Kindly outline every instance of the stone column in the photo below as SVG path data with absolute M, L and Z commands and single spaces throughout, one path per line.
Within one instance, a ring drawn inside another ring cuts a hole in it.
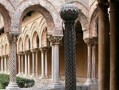
M 119 48 L 118 50 L 119 46 L 119 37 L 118 39 L 119 35 L 119 0 L 110 0 L 110 90 L 119 90 Z
M 4 72 L 7 73 L 7 60 L 6 62 L 7 58 L 6 55 L 5 57 L 4 55 Z
M 28 72 L 27 74 L 28 70 L 27 72 L 28 69 L 27 67 L 28 67 L 27 55 L 27 52 L 25 52 L 25 76 L 27 76 Z
M 9 64 L 10 62 L 9 57 L 9 53 L 7 56 L 7 71 L 8 75 L 10 72 L 10 68 Z
M 32 52 L 32 77 L 36 76 L 35 75 L 35 64 L 34 66 L 35 62 L 35 53 L 33 49 Z
M 45 51 L 44 48 L 39 49 L 41 50 L 41 77 L 39 78 L 45 78 L 45 70 L 44 63 L 45 59 L 44 54 Z
M 18 75 L 22 74 L 21 73 L 21 65 L 20 58 L 20 54 L 18 54 Z
M 96 72 L 96 48 L 97 40 L 93 39 L 92 54 L 92 80 L 94 85 L 97 85 Z
M 30 77 L 30 51 L 28 54 L 28 74 Z
M 1 57 L 1 73 L 3 73 L 3 57 Z
M 93 42 L 91 38 L 88 38 L 84 40 L 87 45 L 88 49 L 88 53 L 87 56 L 88 54 L 87 63 L 88 63 L 87 66 L 88 66 L 87 69 L 87 79 L 85 83 L 85 85 L 89 86 L 93 84 L 92 81 L 92 46 Z
M 61 86 L 59 74 L 59 46 L 60 42 L 62 39 L 62 37 L 58 36 L 51 36 L 48 38 L 51 43 L 52 51 L 52 87 L 55 88 L 61 88 Z
M 21 73 L 23 76 L 24 72 L 24 66 L 23 57 L 23 53 L 21 53 Z
M 48 67 L 47 54 L 47 48 L 45 51 L 45 77 L 48 78 Z
M 36 77 L 38 77 L 38 50 L 36 50 Z
M 99 35 L 98 40 L 98 46 L 99 44 L 98 49 L 99 50 L 98 57 L 99 62 L 98 65 L 99 68 L 98 73 L 98 78 L 99 76 L 98 80 L 99 80 L 98 86 L 98 90 L 109 90 L 109 81 L 110 83 L 109 78 L 110 75 L 109 71 L 109 67 L 110 69 L 109 64 L 110 64 L 109 61 L 109 25 L 108 10 L 108 0 L 102 0 L 104 1 L 99 0 L 98 3 L 99 1 L 98 6 L 99 9 L 98 16 L 99 14 L 98 21 L 99 19 L 98 32 L 99 30 L 98 35 Z
M 75 6 L 74 8 L 71 4 L 66 4 L 62 9 L 60 13 L 61 18 L 63 19 L 65 24 L 64 36 L 64 40 L 65 56 L 65 71 L 66 69 L 65 74 L 65 89 L 68 90 L 76 90 L 76 64 L 75 66 L 76 58 L 76 37 L 74 27 L 75 20 L 77 19 L 78 15 L 78 10 Z
M 9 84 L 6 88 L 6 90 L 15 90 L 19 89 L 19 88 L 16 82 L 16 56 L 17 42 L 17 35 L 15 34 L 9 34 L 8 37 L 10 44 L 10 83 Z

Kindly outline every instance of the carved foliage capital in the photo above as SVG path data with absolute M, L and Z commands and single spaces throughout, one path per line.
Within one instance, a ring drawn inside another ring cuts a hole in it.
M 8 35 L 8 40 L 10 44 L 13 44 L 17 42 L 17 39 L 18 35 L 9 33 L 8 33 L 7 37 Z
M 62 37 L 60 36 L 49 36 L 48 39 L 50 41 L 51 45 L 61 44 L 60 43 L 60 42 L 62 39 Z
M 98 43 L 97 38 L 87 38 L 83 40 L 85 41 L 84 42 L 88 45 L 96 45 Z

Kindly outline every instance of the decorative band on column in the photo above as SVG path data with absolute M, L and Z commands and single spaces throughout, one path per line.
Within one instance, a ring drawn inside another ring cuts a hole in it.
M 9 33 L 8 36 L 9 41 L 10 45 L 10 82 L 7 88 L 6 86 L 6 89 L 9 90 L 18 89 L 19 88 L 16 82 L 16 56 L 17 42 L 17 38 L 18 34 L 16 35 L 17 34 L 13 34 Z
M 68 90 L 76 90 L 76 64 L 75 66 L 76 58 L 76 45 L 75 47 L 76 43 L 76 37 L 74 27 L 74 23 L 78 16 L 78 8 L 75 7 L 70 4 L 66 4 L 61 10 L 60 15 L 63 20 L 64 20 L 65 26 L 64 35 L 64 39 L 65 55 L 65 89 Z

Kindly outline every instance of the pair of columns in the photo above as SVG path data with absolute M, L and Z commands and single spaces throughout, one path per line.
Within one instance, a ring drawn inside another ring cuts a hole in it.
M 24 66 L 23 62 L 24 64 L 23 60 L 24 62 L 24 53 L 19 53 L 18 56 L 18 75 L 23 75 L 24 73 L 25 76 L 29 75 L 30 77 L 30 52 L 25 52 L 25 70 L 24 70 L 23 66 L 24 68 L 23 64 Z M 25 73 L 23 72 L 25 71 Z
M 9 62 L 8 59 L 8 55 L 4 55 L 6 56 L 1 56 L 1 66 L 0 64 L 1 68 L 1 73 L 9 73 L 9 69 L 8 65 L 9 67 L 8 62 Z
M 48 67 L 47 54 L 47 47 L 42 48 L 40 49 L 41 51 L 41 77 L 39 78 L 48 78 Z
M 29 65 L 31 65 L 30 60 L 30 52 L 27 51 L 23 53 L 19 53 L 18 58 L 18 75 L 21 75 L 19 74 L 23 75 L 28 76 L 26 75 L 30 76 L 30 70 L 31 66 Z M 41 77 L 39 78 L 43 78 L 48 77 L 48 71 L 47 56 L 47 48 L 45 47 L 40 49 L 41 51 Z M 32 50 L 32 62 L 31 60 L 32 64 L 32 77 L 36 76 L 37 78 L 38 76 L 38 50 L 34 49 L 36 50 Z M 24 64 L 23 65 L 24 54 L 25 56 L 25 66 L 23 66 Z
M 88 53 L 87 56 L 88 54 L 87 63 L 88 61 L 87 66 L 88 64 L 87 73 L 87 79 L 85 83 L 85 85 L 89 86 L 92 85 L 96 85 L 97 84 L 96 75 L 96 51 L 95 53 L 96 49 L 95 51 L 96 47 L 97 42 L 96 39 L 90 38 L 88 38 L 84 40 L 87 45 L 88 49 Z
M 41 52 L 41 74 L 40 79 L 43 78 L 47 78 L 48 76 L 48 69 L 47 56 L 47 47 L 42 47 L 44 48 L 40 48 Z M 32 50 L 32 77 L 34 77 L 35 76 L 35 72 L 36 72 L 36 77 L 40 76 L 38 74 L 38 65 L 39 67 L 38 60 L 38 50 Z M 35 63 L 36 63 L 36 64 L 35 65 Z

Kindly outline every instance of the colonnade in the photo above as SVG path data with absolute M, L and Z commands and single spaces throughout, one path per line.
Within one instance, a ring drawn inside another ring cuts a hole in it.
M 96 73 L 96 49 L 97 39 L 95 38 L 88 38 L 84 40 L 87 45 L 87 79 L 85 83 L 85 85 L 89 86 L 90 85 L 96 85 L 97 84 Z
M 19 77 L 20 75 L 24 76 L 28 76 L 32 78 L 36 77 L 39 78 L 37 77 L 42 78 L 47 78 L 48 76 L 48 69 L 47 56 L 47 52 L 48 48 L 46 47 L 42 47 L 44 48 L 36 49 L 28 50 L 24 52 L 19 52 L 18 55 L 18 73 Z M 41 68 L 41 72 L 38 71 L 39 67 L 38 69 L 39 65 Z M 38 56 L 41 56 L 41 58 L 38 58 Z M 41 66 L 40 63 L 38 61 L 41 61 Z M 40 54 L 42 55 L 39 55 Z
M 0 66 L 0 73 L 9 74 L 9 63 L 8 65 L 9 61 L 9 56 L 7 55 L 2 56 L 0 58 L 0 63 L 1 61 Z

